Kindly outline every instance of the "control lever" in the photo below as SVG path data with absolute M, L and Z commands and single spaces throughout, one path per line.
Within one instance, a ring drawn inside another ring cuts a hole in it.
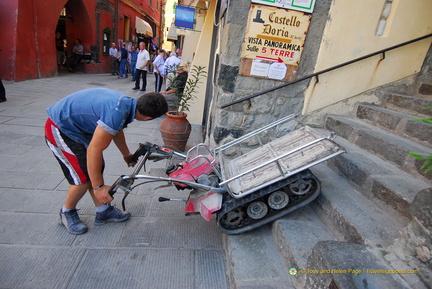
M 159 202 L 172 201 L 179 201 L 186 202 L 186 200 L 182 199 L 174 199 L 162 197 L 159 197 Z

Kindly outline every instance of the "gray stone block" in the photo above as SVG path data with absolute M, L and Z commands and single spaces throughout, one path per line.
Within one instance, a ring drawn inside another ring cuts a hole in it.
M 419 118 L 416 116 L 391 110 L 381 107 L 370 105 L 362 104 L 358 106 L 357 117 L 370 123 L 402 137 L 414 140 L 422 145 L 432 147 L 430 140 L 432 137 L 432 124 L 428 124 L 424 122 L 413 120 Z
M 329 164 L 352 182 L 361 188 L 363 193 L 370 199 L 378 200 L 378 204 L 384 209 L 392 208 L 409 218 L 409 214 L 407 208 L 419 191 L 428 187 L 427 183 L 415 179 L 410 175 L 403 171 L 385 162 L 377 157 L 341 138 L 337 138 L 336 142 L 348 152 L 329 161 Z
M 361 104 L 357 107 L 357 112 L 356 114 L 359 119 L 365 120 L 374 125 L 394 132 L 398 126 L 401 121 L 403 120 L 406 115 L 401 113 L 390 110 L 384 108 L 371 105 Z
M 393 94 L 388 94 L 383 97 L 383 106 L 392 109 L 394 109 L 414 114 L 420 116 L 428 115 L 426 116 L 432 116 L 432 110 L 428 110 L 425 108 L 432 106 L 432 99 L 422 98 L 412 96 L 397 94 L 391 93 Z
M 332 241 L 322 241 L 315 246 L 308 260 L 306 288 L 402 288 L 410 288 L 399 276 L 392 274 L 385 274 L 386 270 L 393 270 L 381 262 L 370 252 L 366 246 L 342 242 Z M 379 270 L 385 273 L 372 273 Z
M 273 241 L 269 228 L 266 226 L 252 232 L 246 233 L 239 235 L 225 235 L 226 254 L 229 261 L 229 272 L 230 284 L 235 288 L 293 288 L 292 281 L 287 269 L 280 257 Z
M 422 83 L 419 88 L 419 93 L 423 95 L 432 95 L 432 84 Z
M 322 188 L 322 192 L 313 205 L 319 215 L 336 236 L 340 240 L 361 244 L 373 245 L 381 248 L 390 245 L 398 235 L 398 231 L 404 225 L 396 221 L 394 217 L 388 214 L 371 201 L 362 195 L 356 190 L 343 178 L 332 171 L 326 165 L 321 164 L 313 167 L 312 171 L 318 178 L 321 182 Z
M 387 133 L 383 130 L 363 122 L 345 117 L 337 116 L 331 116 L 326 123 L 326 127 L 362 148 L 388 161 L 416 177 L 428 180 L 432 183 L 429 175 L 423 176 L 422 177 L 420 167 L 422 162 L 416 162 L 407 152 L 414 152 L 425 155 L 429 155 L 429 149 L 421 145 L 395 135 Z M 345 129 L 340 129 L 343 127 L 350 127 L 351 132 L 349 136 L 347 137 Z
M 272 231 L 274 239 L 280 254 L 287 268 L 296 268 L 300 270 L 307 267 L 307 260 L 313 248 L 319 241 L 328 240 L 334 240 L 334 237 L 327 227 L 309 205 L 293 212 L 282 218 L 275 221 L 272 225 Z M 305 288 L 306 274 L 299 274 L 291 279 L 295 287 L 296 288 Z
M 416 217 L 423 226 L 430 232 L 432 237 L 432 187 L 421 191 L 417 194 L 411 205 L 409 209 L 411 214 Z M 430 240 L 432 243 L 432 238 Z

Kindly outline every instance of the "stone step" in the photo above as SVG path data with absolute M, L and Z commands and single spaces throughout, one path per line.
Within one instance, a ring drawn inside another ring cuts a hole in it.
M 305 288 L 392 288 L 396 289 L 403 288 L 425 288 L 423 287 L 412 287 L 398 274 L 386 273 L 394 269 L 378 258 L 376 252 L 366 246 L 355 244 L 336 241 L 322 241 L 315 246 L 308 260 L 307 267 Z M 397 270 L 411 270 L 412 268 L 405 267 Z
M 300 271 L 302 269 L 307 268 L 307 260 L 313 248 L 319 241 L 328 240 L 334 240 L 335 238 L 331 232 L 321 220 L 312 208 L 308 205 L 291 213 L 284 217 L 272 223 L 272 234 L 279 252 L 283 259 L 287 268 L 291 268 L 293 267 Z M 306 274 L 299 274 L 292 278 L 293 285 L 297 288 L 305 288 Z
M 418 90 L 419 94 L 427 96 L 432 96 L 432 84 L 426 83 L 421 83 Z
M 428 107 L 432 106 L 432 99 L 425 98 L 421 97 L 417 97 L 394 93 L 390 93 L 383 96 L 383 101 L 382 105 L 387 108 L 397 110 L 403 112 L 405 112 L 416 115 L 420 117 L 432 117 L 432 109 L 425 109 Z
M 337 116 L 328 116 L 325 124 L 327 129 L 333 131 L 338 135 L 348 140 L 358 146 L 368 151 L 393 164 L 417 178 L 422 179 L 432 184 L 432 171 L 423 176 L 421 168 L 423 161 L 414 158 L 407 153 L 410 152 L 417 153 L 428 156 L 431 149 L 421 145 L 390 133 L 357 119 L 352 119 L 347 117 Z
M 412 119 L 418 119 L 418 117 L 413 115 L 400 112 L 373 105 L 363 104 L 359 104 L 357 111 L 357 117 L 373 125 L 381 128 L 405 138 L 408 138 L 421 144 L 428 147 L 432 147 L 432 125 L 424 122 Z
M 411 218 L 410 207 L 418 192 L 431 186 L 423 181 L 414 178 L 409 174 L 386 162 L 374 155 L 356 146 L 343 138 L 336 138 L 335 141 L 345 149 L 345 153 L 328 161 L 328 164 L 335 170 L 355 185 L 370 199 L 384 209 L 390 208 L 408 218 Z
M 238 235 L 224 235 L 224 240 L 225 254 L 227 262 L 227 269 L 231 288 L 239 289 L 266 288 L 277 289 L 294 288 L 291 277 L 287 268 L 278 252 L 271 233 L 270 227 L 267 225 L 256 230 Z
M 404 220 L 398 216 L 386 212 L 379 207 L 373 202 L 360 193 L 352 186 L 348 182 L 344 177 L 339 175 L 323 163 L 313 167 L 312 171 L 322 183 L 322 192 L 312 206 L 323 221 L 336 237 L 339 240 L 381 248 L 389 247 L 398 235 L 398 231 L 404 226 Z

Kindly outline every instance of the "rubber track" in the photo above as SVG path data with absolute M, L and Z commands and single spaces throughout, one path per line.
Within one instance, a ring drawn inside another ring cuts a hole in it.
M 221 209 L 217 214 L 217 224 L 223 233 L 232 234 L 240 234 L 257 228 L 263 225 L 273 221 L 295 210 L 308 204 L 316 198 L 321 193 L 321 186 L 320 182 L 308 169 L 297 174 L 277 182 L 248 195 L 243 198 L 237 199 L 232 197 L 228 194 L 224 195 L 223 204 Z M 254 220 L 247 216 L 246 210 L 244 210 L 244 219 L 239 226 L 241 227 L 228 228 L 221 224 L 220 220 L 225 214 L 238 207 L 244 207 L 257 199 L 264 198 L 269 194 L 301 179 L 306 179 L 314 179 L 318 187 L 311 192 L 302 196 L 290 196 L 290 202 L 287 207 L 281 210 L 274 210 L 270 208 L 266 216 L 262 219 Z

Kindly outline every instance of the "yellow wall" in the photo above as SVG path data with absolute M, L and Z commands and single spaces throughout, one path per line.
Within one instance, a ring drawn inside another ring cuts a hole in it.
M 209 72 L 210 53 L 213 34 L 214 15 L 214 11 L 216 3 L 216 0 L 212 0 L 209 8 L 206 14 L 204 23 L 203 24 L 199 39 L 196 40 L 194 48 L 194 51 L 196 51 L 194 59 L 190 58 L 183 57 L 182 60 L 188 59 L 192 59 L 191 68 L 193 65 L 200 66 L 205 66 L 205 71 Z M 202 79 L 197 90 L 196 94 L 197 98 L 192 103 L 190 108 L 190 112 L 188 112 L 188 119 L 191 124 L 201 125 L 202 123 L 204 107 L 207 79 Z
M 378 23 L 384 7 L 385 0 L 365 0 L 359 1 L 351 0 L 349 1 L 333 1 L 329 18 L 326 24 L 315 68 L 315 72 L 346 62 L 394 45 L 428 34 L 432 32 L 432 18 L 430 14 L 432 10 L 432 0 L 393 0 L 391 13 L 382 36 L 375 36 Z M 416 73 L 420 70 L 431 41 L 431 38 L 386 53 L 385 59 L 381 61 L 380 55 L 319 76 L 319 82 L 312 80 L 306 92 L 303 114 L 307 114 L 351 97 L 381 85 L 396 81 Z
M 185 62 L 190 64 L 193 60 L 194 56 L 198 53 L 198 49 L 197 45 L 199 40 L 201 36 L 201 30 L 202 32 L 205 20 L 209 14 L 207 10 L 207 13 L 202 12 L 205 10 L 199 10 L 196 7 L 197 11 L 195 15 L 196 24 L 194 30 L 190 30 L 184 29 L 185 30 L 178 29 L 179 33 L 184 33 L 185 37 L 183 45 L 182 55 L 181 59 Z M 198 11 L 200 11 L 201 16 L 198 16 Z M 203 3 L 199 2 L 196 4 L 199 5 Z
M 167 51 L 171 51 L 175 49 L 175 46 L 173 42 L 167 40 L 168 33 L 167 28 L 169 29 L 174 21 L 175 16 L 174 5 L 177 1 L 175 0 L 167 0 L 165 6 L 165 12 L 164 19 L 165 17 L 164 37 L 164 41 L 162 47 L 163 49 Z

